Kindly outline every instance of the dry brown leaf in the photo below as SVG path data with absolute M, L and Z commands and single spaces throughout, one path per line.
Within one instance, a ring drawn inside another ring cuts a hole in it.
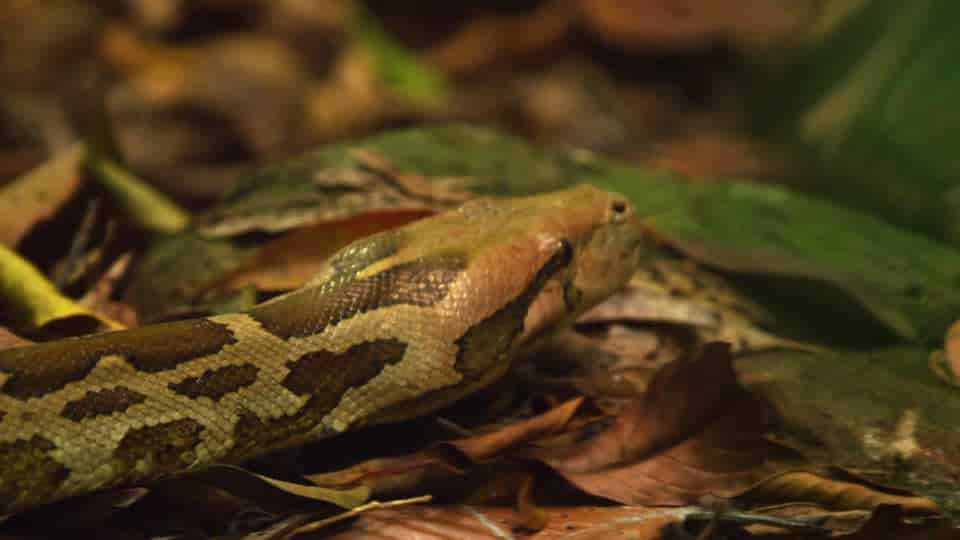
M 580 2 L 587 27 L 601 38 L 626 48 L 637 49 L 662 48 L 683 49 L 706 47 L 720 37 L 740 45 L 766 46 L 794 38 L 809 20 L 817 4 L 811 1 L 785 3 L 774 0 L 738 0 L 734 2 L 711 0 L 584 0 Z
M 428 59 L 449 73 L 460 74 L 476 71 L 499 61 L 532 55 L 553 45 L 565 37 L 573 27 L 577 16 L 576 7 L 567 0 L 548 0 L 529 14 L 509 16 L 490 16 L 474 18 L 461 30 L 445 43 L 432 49 L 428 54 Z
M 535 366 L 535 371 L 524 378 L 524 382 L 534 388 L 563 393 L 571 391 L 594 398 L 600 407 L 605 399 L 632 399 L 642 394 L 657 369 L 680 356 L 694 344 L 686 332 L 674 332 L 674 328 L 642 328 L 614 323 L 598 328 L 569 329 L 544 340 L 525 362 Z
M 402 456 L 369 460 L 339 471 L 310 475 L 306 478 L 320 486 L 343 488 L 349 486 L 367 486 L 376 497 L 402 492 L 407 493 L 422 485 L 437 479 L 448 479 L 464 473 L 457 464 L 443 454 L 443 448 L 453 447 L 466 456 L 471 462 L 478 463 L 493 459 L 497 454 L 507 450 L 561 431 L 572 418 L 582 403 L 583 399 L 577 398 L 562 404 L 545 413 L 529 419 L 500 427 L 484 434 L 443 443 L 428 450 Z
M 82 183 L 82 167 L 87 155 L 86 148 L 80 144 L 75 144 L 61 152 L 49 161 L 3 187 L 0 191 L 0 242 L 12 248 L 37 222 L 50 218 L 74 195 Z
M 131 328 L 138 326 L 138 315 L 135 308 L 128 303 L 113 300 L 112 298 L 121 281 L 125 276 L 132 257 L 132 253 L 126 253 L 116 259 L 87 292 L 84 296 L 79 299 L 78 303 L 96 313 L 101 313 L 119 322 L 125 326 Z
M 535 480 L 533 474 L 527 473 L 524 477 L 522 484 L 517 495 L 516 508 L 518 514 L 522 519 L 522 527 L 524 530 L 539 531 L 545 528 L 549 522 L 549 514 L 546 509 L 538 506 L 533 499 L 533 488 Z
M 312 85 L 307 92 L 307 125 L 310 140 L 329 141 L 345 136 L 363 132 L 372 128 L 385 117 L 394 101 L 378 76 L 373 62 L 365 48 L 360 43 L 355 43 L 340 54 L 335 60 L 329 77 Z
M 370 490 L 365 486 L 355 486 L 347 488 L 331 488 L 323 486 L 289 482 L 261 475 L 237 466 L 223 465 L 213 465 L 194 471 L 187 475 L 188 479 L 216 486 L 235 496 L 258 503 L 261 507 L 282 509 L 293 501 L 294 503 L 305 501 L 320 501 L 336 505 L 342 508 L 354 508 L 366 502 L 370 496 Z
M 0 350 L 24 346 L 34 344 L 35 342 L 20 336 L 14 333 L 10 330 L 4 327 L 0 327 Z
M 706 493 L 731 494 L 744 490 L 765 476 L 765 463 L 772 450 L 762 436 L 776 418 L 776 412 L 769 403 L 750 393 L 738 384 L 726 344 L 716 343 L 707 345 L 702 354 L 684 357 L 667 365 L 655 375 L 643 397 L 625 409 L 611 427 L 583 444 L 570 448 L 550 448 L 533 454 L 580 488 L 590 493 L 628 504 L 680 505 L 695 502 Z
M 582 404 L 584 398 L 574 398 L 542 414 L 526 420 L 501 427 L 488 433 L 445 443 L 458 449 L 474 462 L 481 462 L 492 458 L 498 453 L 510 447 L 514 447 L 522 443 L 533 441 L 558 432 L 570 422 Z
M 149 42 L 120 25 L 112 25 L 105 34 L 101 54 L 110 65 L 128 77 L 126 83 L 116 88 L 110 102 L 117 112 L 129 113 L 117 126 L 117 135 L 124 153 L 139 171 L 141 163 L 157 163 L 150 153 L 163 146 L 155 144 L 150 127 L 157 126 L 158 121 L 186 107 L 205 112 L 208 117 L 224 118 L 226 126 L 240 134 L 243 142 L 259 156 L 274 156 L 302 142 L 305 128 L 306 99 L 304 89 L 308 87 L 309 77 L 300 59 L 281 43 L 257 34 L 231 34 L 200 45 L 172 46 Z M 194 136 L 181 146 L 182 154 L 169 156 L 169 162 L 182 164 L 211 141 Z M 144 130 L 137 131 L 136 121 L 148 123 Z
M 937 377 L 946 382 L 955 386 L 960 386 L 960 321 L 956 321 L 948 330 L 945 341 L 943 350 L 932 353 L 930 360 L 930 368 Z
M 842 471 L 830 471 L 810 465 L 792 451 L 768 441 L 764 435 L 779 417 L 771 404 L 738 384 L 726 343 L 708 344 L 700 355 L 684 357 L 662 368 L 654 377 L 643 397 L 626 408 L 607 429 L 577 446 L 538 449 L 531 453 L 584 491 L 626 504 L 679 505 L 696 503 L 706 496 L 736 499 L 752 505 L 811 502 L 838 509 L 869 509 L 881 504 L 897 504 L 914 514 L 936 513 L 938 507 L 928 499 L 870 483 Z
M 870 512 L 862 511 L 852 511 L 830 512 L 815 506 L 792 506 L 769 509 L 770 514 L 791 518 L 800 518 L 806 521 L 819 522 L 822 528 L 829 531 L 829 535 L 818 535 L 817 538 L 836 538 L 848 540 L 960 540 L 960 529 L 953 527 L 947 519 L 938 518 L 918 519 L 894 505 L 882 505 Z M 749 525 L 746 529 L 754 536 L 760 539 L 793 540 L 811 540 L 810 534 L 805 532 L 789 532 L 765 525 Z
M 763 501 L 763 504 L 774 504 L 801 501 L 811 501 L 816 502 L 832 511 L 869 509 L 882 505 L 897 505 L 905 512 L 912 515 L 931 515 L 939 513 L 937 505 L 929 499 L 898 490 L 874 485 L 839 472 L 832 478 L 804 471 L 791 471 L 771 477 L 751 488 L 740 498 L 745 501 Z
M 363 515 L 346 530 L 331 536 L 330 540 L 344 540 L 376 538 L 401 540 L 411 538 L 465 540 L 513 539 L 527 537 L 523 518 L 511 509 L 503 507 L 462 505 L 458 506 L 422 506 L 373 511 Z M 658 540 L 664 538 L 661 534 L 665 526 L 681 521 L 690 509 L 672 509 L 668 510 L 632 507 L 583 507 L 544 507 L 549 524 L 532 537 L 538 540 L 609 540 L 629 538 L 635 540 Z
M 911 523 L 904 521 L 909 514 L 897 506 L 886 505 L 877 508 L 863 526 L 853 533 L 840 537 L 846 540 L 960 540 L 960 529 L 953 526 L 946 520 L 936 519 Z
M 674 263 L 660 261 L 635 273 L 625 290 L 584 314 L 578 322 L 585 323 L 607 323 L 624 321 L 636 324 L 659 322 L 689 326 L 697 335 L 700 342 L 723 341 L 730 343 L 733 351 L 740 352 L 776 348 L 818 351 L 816 346 L 779 337 L 763 330 L 755 323 L 769 317 L 763 310 L 738 294 L 718 276 L 688 262 Z

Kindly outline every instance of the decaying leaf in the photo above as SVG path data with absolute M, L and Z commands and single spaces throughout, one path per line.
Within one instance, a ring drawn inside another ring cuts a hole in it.
M 898 506 L 890 504 L 883 504 L 870 511 L 829 511 L 815 505 L 802 504 L 777 507 L 766 509 L 764 513 L 791 519 L 798 519 L 817 524 L 821 534 L 812 538 L 840 538 L 846 540 L 953 540 L 960 538 L 960 530 L 951 526 L 948 520 L 936 517 L 920 518 L 911 515 Z M 795 540 L 807 540 L 811 538 L 809 531 L 798 530 L 791 531 L 768 524 L 757 523 L 745 527 L 751 536 L 762 539 Z
M 327 518 L 306 524 L 291 532 L 291 536 L 299 534 L 314 532 L 338 522 L 348 519 L 367 512 L 385 508 L 392 508 L 412 505 L 429 502 L 432 497 L 428 495 L 384 502 L 373 501 L 351 509 L 346 512 Z
M 76 144 L 66 149 L 49 161 L 10 183 L 0 188 L 0 243 L 12 248 L 38 222 L 50 217 L 68 201 L 81 185 L 83 164 L 87 156 L 86 148 L 81 144 Z
M 0 350 L 17 347 L 29 345 L 33 344 L 34 342 L 16 334 L 4 327 L 0 327 Z
M 951 326 L 948 331 L 946 336 L 943 350 L 931 353 L 930 363 L 930 367 L 932 371 L 937 377 L 946 382 L 955 386 L 960 386 L 960 320 Z
M 555 506 L 542 508 L 548 521 L 544 528 L 535 532 L 525 528 L 523 516 L 515 510 L 504 507 L 479 505 L 439 506 L 434 505 L 375 510 L 364 514 L 349 528 L 330 537 L 337 540 L 346 540 L 375 537 L 403 539 L 407 538 L 458 539 L 515 539 L 531 537 L 540 540 L 704 540 L 710 538 L 752 538 L 771 540 L 809 540 L 835 538 L 854 540 L 921 540 L 955 540 L 959 533 L 942 521 L 907 522 L 903 513 L 893 506 L 882 506 L 872 512 L 858 512 L 853 517 L 827 512 L 773 514 L 732 511 L 715 512 L 699 507 L 658 508 L 635 506 Z
M 792 471 L 770 477 L 751 488 L 739 498 L 744 501 L 763 501 L 763 504 L 782 504 L 801 501 L 813 501 L 832 511 L 839 511 L 876 508 L 881 505 L 895 505 L 901 508 L 905 513 L 913 515 L 934 515 L 938 513 L 938 506 L 929 499 L 891 488 L 881 488 L 841 472 L 832 477 L 801 471 Z
M 366 502 L 370 496 L 370 489 L 363 485 L 342 489 L 284 481 L 255 473 L 240 467 L 221 465 L 216 465 L 197 470 L 188 475 L 189 480 L 202 482 L 219 487 L 233 495 L 257 503 L 264 508 L 283 508 L 285 499 L 293 498 L 330 503 L 345 509 L 355 508 Z
M 767 0 L 739 0 L 735 2 L 715 2 L 711 0 L 678 0 L 667 2 L 655 0 L 635 0 L 628 2 L 613 0 L 585 0 L 580 2 L 587 27 L 602 38 L 627 48 L 637 49 L 658 48 L 673 48 L 684 49 L 705 47 L 712 41 L 721 37 L 741 45 L 770 45 L 777 42 L 785 42 L 795 37 L 796 32 L 807 24 L 816 9 L 816 3 L 807 1 L 786 4 Z
M 499 453 L 561 431 L 582 404 L 583 399 L 573 399 L 545 413 L 520 422 L 505 425 L 480 435 L 446 442 L 425 451 L 398 457 L 373 459 L 339 471 L 310 475 L 307 478 L 318 485 L 330 487 L 367 486 L 376 497 L 401 492 L 408 492 L 418 486 L 440 478 L 449 479 L 464 473 L 458 460 L 450 459 L 444 452 L 444 447 L 456 449 L 473 464 L 493 460 Z
M 946 508 L 956 506 L 956 487 L 960 481 L 960 444 L 955 419 L 960 412 L 955 388 L 944 384 L 931 374 L 925 363 L 929 353 L 923 348 L 896 347 L 862 352 L 832 351 L 815 354 L 791 351 L 770 351 L 738 358 L 737 365 L 746 379 L 754 380 L 750 386 L 773 398 L 785 422 L 776 434 L 777 439 L 797 449 L 814 462 L 844 467 L 877 482 L 894 485 L 929 496 Z
M 688 326 L 698 335 L 700 342 L 723 341 L 730 343 L 733 351 L 740 352 L 771 348 L 786 348 L 817 351 L 818 347 L 776 336 L 756 326 L 755 321 L 767 320 L 771 317 L 754 303 L 738 294 L 718 276 L 698 267 L 689 261 L 673 262 L 661 259 L 637 271 L 625 290 L 584 314 L 578 322 L 585 323 L 629 322 L 639 324 L 646 322 L 664 322 Z
M 525 529 L 523 517 L 508 507 L 463 505 L 459 506 L 433 506 L 408 507 L 374 511 L 361 516 L 349 529 L 331 536 L 332 540 L 352 540 L 377 536 L 387 538 L 429 538 L 439 540 L 460 540 L 517 539 L 527 537 L 531 531 Z M 661 540 L 663 527 L 680 521 L 693 509 L 657 509 L 634 507 L 583 507 L 544 507 L 548 520 L 547 526 L 532 537 L 538 540 L 580 539 L 597 540 L 624 538 L 636 540 Z
M 808 501 L 839 509 L 868 509 L 880 504 L 899 504 L 912 513 L 933 514 L 938 506 L 928 499 L 861 481 L 847 474 L 835 473 L 813 466 L 785 447 L 773 444 L 764 437 L 765 432 L 774 426 L 778 416 L 770 403 L 740 386 L 732 367 L 727 344 L 708 344 L 700 355 L 684 357 L 662 368 L 654 377 L 642 398 L 625 409 L 608 428 L 572 447 L 548 447 L 532 454 L 586 492 L 627 504 L 678 505 L 694 503 L 707 495 L 749 502 L 753 505 Z
M 573 27 L 577 17 L 577 9 L 572 3 L 565 0 L 549 0 L 541 4 L 529 14 L 477 17 L 447 41 L 428 52 L 428 58 L 446 71 L 456 74 L 472 72 L 489 66 L 495 62 L 520 58 L 538 53 L 559 42 Z
M 770 404 L 738 386 L 726 344 L 711 344 L 699 355 L 690 355 L 668 364 L 655 375 L 643 397 L 626 408 L 610 427 L 583 443 L 572 447 L 543 449 L 533 454 L 580 488 L 590 493 L 628 504 L 655 504 L 680 505 L 694 502 L 707 493 L 732 495 L 747 488 L 767 474 L 767 460 L 778 454 L 761 436 L 776 420 L 776 413 Z
M 261 156 L 275 155 L 301 142 L 305 108 L 304 88 L 309 85 L 309 78 L 302 61 L 289 49 L 271 38 L 255 33 L 234 33 L 216 40 L 178 46 L 147 40 L 119 25 L 111 25 L 106 32 L 102 49 L 105 59 L 129 78 L 115 93 L 115 104 L 120 113 L 149 112 L 138 120 L 147 120 L 147 127 L 158 124 L 152 117 L 164 117 L 175 113 L 178 107 L 193 107 L 211 116 L 225 119 L 225 136 L 242 141 L 245 146 Z M 123 149 L 133 162 L 157 162 L 149 155 L 154 137 L 145 128 L 142 140 L 132 139 L 121 124 L 119 132 L 120 140 L 129 139 Z M 188 143 L 168 161 L 188 161 L 192 150 L 189 143 L 204 143 L 200 138 L 187 134 Z
M 557 432 L 569 423 L 582 404 L 583 398 L 575 398 L 556 407 L 545 413 L 523 421 L 507 425 L 484 434 L 446 443 L 458 449 L 473 461 L 478 462 L 490 459 L 498 453 L 509 447 L 536 440 Z
M 117 258 L 110 266 L 78 301 L 78 303 L 96 313 L 104 314 L 128 327 L 138 326 L 138 316 L 133 307 L 126 303 L 113 300 L 112 298 L 120 282 L 126 274 L 132 256 L 130 252 Z

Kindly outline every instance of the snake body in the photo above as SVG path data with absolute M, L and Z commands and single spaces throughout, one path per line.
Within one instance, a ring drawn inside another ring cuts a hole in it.
M 438 409 L 492 382 L 507 370 L 512 353 L 621 288 L 636 266 L 641 234 L 635 214 L 622 197 L 587 185 L 529 198 L 472 200 L 460 208 L 355 242 L 331 257 L 306 286 L 243 312 L 172 322 L 0 351 L 0 515 L 96 490 L 143 483 L 213 463 L 236 463 L 276 449 L 298 445 L 366 425 L 403 420 Z

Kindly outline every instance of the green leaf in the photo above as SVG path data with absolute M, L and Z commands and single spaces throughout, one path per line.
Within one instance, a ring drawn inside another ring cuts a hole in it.
M 728 271 L 809 279 L 826 283 L 848 293 L 903 339 L 939 340 L 960 309 L 960 253 L 921 236 L 903 231 L 874 218 L 776 187 L 733 182 L 687 183 L 663 182 L 626 169 L 601 182 L 630 196 L 650 225 L 667 241 L 691 257 Z M 832 314 L 807 311 L 803 315 L 829 321 Z M 796 297 L 794 309 L 800 309 L 805 299 Z M 783 282 L 780 287 L 799 286 L 795 281 Z
M 132 221 L 144 229 L 156 233 L 172 233 L 184 229 L 189 222 L 189 214 L 151 186 L 145 183 L 116 163 L 105 158 L 95 158 L 89 165 L 96 179 L 104 187 Z
M 122 329 L 123 325 L 106 317 L 97 314 L 61 294 L 54 286 L 35 266 L 5 246 L 0 245 L 0 302 L 3 306 L 4 319 L 18 329 L 32 331 L 49 324 L 66 319 L 79 317 L 93 319 L 109 329 Z
M 960 474 L 960 465 L 950 454 L 960 446 L 960 437 L 956 428 L 960 421 L 960 402 L 957 398 L 957 390 L 936 379 L 927 368 L 929 351 L 914 347 L 894 347 L 865 352 L 828 352 L 813 354 L 781 351 L 755 354 L 737 359 L 737 369 L 747 377 L 762 380 L 763 390 L 773 399 L 785 421 L 781 432 L 807 456 L 828 455 L 832 464 L 855 469 L 877 471 L 885 476 L 871 479 L 932 497 L 953 517 L 960 515 L 960 501 L 955 480 Z
M 364 8 L 361 2 L 355 2 L 353 6 L 354 14 L 352 29 L 357 39 L 363 44 L 373 60 L 377 74 L 386 85 L 399 96 L 408 100 L 413 104 L 428 108 L 445 105 L 449 98 L 450 92 L 446 81 L 442 73 L 425 64 L 412 52 L 391 38 L 371 13 Z
M 376 151 L 398 168 L 432 177 L 468 177 L 467 186 L 476 193 L 521 195 L 557 189 L 578 182 L 592 182 L 627 194 L 650 226 L 676 248 L 715 267 L 744 274 L 772 276 L 772 290 L 794 292 L 783 312 L 855 333 L 863 322 L 875 319 L 904 339 L 939 340 L 960 309 L 960 253 L 918 235 L 905 232 L 874 218 L 779 188 L 734 182 L 700 182 L 601 159 L 585 151 L 550 151 L 538 149 L 512 137 L 482 128 L 450 126 L 397 131 L 353 143 L 324 147 L 268 168 L 242 182 L 217 211 L 222 214 L 274 211 L 278 206 L 308 204 L 317 187 L 312 180 L 317 170 L 352 165 L 354 149 Z M 181 251 L 199 259 L 198 238 L 191 238 L 196 247 Z M 177 262 L 166 260 L 164 267 L 177 268 Z
M 960 110 L 957 106 L 960 83 L 954 64 L 960 53 L 960 36 L 955 27 L 960 5 L 951 0 L 920 0 L 909 2 L 894 0 L 828 0 L 820 24 L 812 28 L 809 47 L 799 51 L 778 70 L 763 70 L 756 83 L 762 89 L 753 100 L 758 127 L 798 146 L 798 162 L 815 164 L 790 181 L 799 189 L 881 216 L 896 225 L 960 245 L 960 191 L 955 187 L 960 168 L 955 156 L 956 141 L 960 139 Z

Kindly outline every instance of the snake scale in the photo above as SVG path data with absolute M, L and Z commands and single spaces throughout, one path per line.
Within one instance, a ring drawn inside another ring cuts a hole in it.
M 242 312 L 171 322 L 0 351 L 0 515 L 106 488 L 140 484 L 213 463 L 236 463 L 276 449 L 298 445 L 367 425 L 398 421 L 434 411 L 492 382 L 506 371 L 511 357 L 535 338 L 572 319 L 622 286 L 636 268 L 641 241 L 639 221 L 624 197 L 585 184 L 558 192 L 525 198 L 473 200 L 456 209 L 360 240 L 335 253 L 305 286 Z

